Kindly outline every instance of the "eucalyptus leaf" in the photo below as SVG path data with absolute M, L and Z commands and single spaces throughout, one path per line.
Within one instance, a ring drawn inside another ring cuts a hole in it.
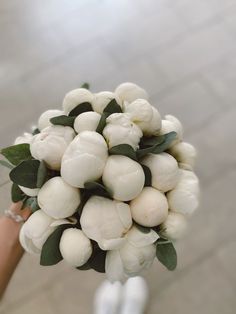
M 70 117 L 76 117 L 80 114 L 84 112 L 91 111 L 93 111 L 92 106 L 89 102 L 86 102 L 82 103 L 76 106 L 69 114 Z
M 30 151 L 30 146 L 31 145 L 23 143 L 25 144 L 21 144 L 15 145 L 2 149 L 0 152 L 11 164 L 16 165 L 20 164 L 23 161 L 32 159 L 32 157 Z
M 106 120 L 107 118 L 110 114 L 107 112 L 103 112 L 99 121 L 96 131 L 97 132 L 101 134 L 102 134 L 104 127 L 105 129 L 106 124 Z
M 158 145 L 164 142 L 165 138 L 165 136 L 164 135 L 159 135 L 161 136 L 144 137 L 141 138 L 140 143 L 140 147 L 145 148 L 156 145 Z
M 90 192 L 94 195 L 97 195 L 105 197 L 111 198 L 109 191 L 107 190 L 105 186 L 100 183 L 99 183 L 95 181 L 90 181 L 92 182 L 87 182 L 84 184 L 84 188 Z
M 86 82 L 84 82 L 81 86 L 81 88 L 84 88 L 88 90 L 90 89 L 90 84 Z
M 11 180 L 18 185 L 25 187 L 35 189 L 33 188 L 37 188 L 37 184 L 38 170 L 40 165 L 40 161 L 38 160 L 29 160 L 21 162 L 18 166 L 17 166 L 13 169 L 11 171 L 9 175 Z
M 9 169 L 13 169 L 14 167 L 12 164 L 4 160 L 0 160 L 0 165 L 1 165 Z
M 120 107 L 115 99 L 112 99 L 105 108 L 103 112 L 106 112 L 110 114 L 117 113 L 122 113 L 122 111 L 121 107 Z
M 145 181 L 144 186 L 152 186 L 152 175 L 150 170 L 149 167 L 148 167 L 145 165 L 143 165 L 141 164 L 142 167 L 145 175 Z
M 11 198 L 12 202 L 16 203 L 17 202 L 22 201 L 26 196 L 22 190 L 21 190 L 17 184 L 13 183 L 12 185 L 11 192 Z
M 55 265 L 56 264 L 60 262 L 63 258 L 60 251 L 59 246 L 60 241 L 63 231 L 71 225 L 65 224 L 67 225 L 62 225 L 57 228 L 48 238 L 44 244 L 42 248 L 40 260 L 40 265 L 45 266 Z
M 112 155 L 123 155 L 132 159 L 136 161 L 137 161 L 137 158 L 136 153 L 132 146 L 131 146 L 127 144 L 119 144 L 121 145 L 113 146 L 113 147 L 109 149 L 109 154 Z
M 37 188 L 41 188 L 46 181 L 47 179 L 47 169 L 46 165 L 44 161 L 41 161 L 38 169 L 37 178 Z
M 54 117 L 50 119 L 50 122 L 54 125 L 59 125 L 73 127 L 74 125 L 74 123 L 75 117 L 70 117 L 65 115 L 61 115 L 61 116 Z
M 175 249 L 172 243 L 170 242 L 163 243 L 159 245 L 157 240 L 156 251 L 156 255 L 158 259 L 168 270 L 173 271 L 177 266 L 177 254 Z

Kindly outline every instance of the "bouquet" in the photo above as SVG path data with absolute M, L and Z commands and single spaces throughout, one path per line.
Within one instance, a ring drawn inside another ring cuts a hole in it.
M 22 201 L 22 207 L 31 206 L 32 214 L 22 226 L 20 233 L 20 243 L 26 251 L 32 254 L 40 254 L 40 264 L 44 266 L 54 265 L 64 260 L 70 265 L 80 270 L 94 269 L 99 272 L 105 272 L 110 281 L 123 281 L 129 277 L 138 275 L 151 266 L 155 257 L 170 270 L 175 270 L 177 263 L 177 256 L 173 242 L 182 236 L 186 228 L 188 218 L 197 208 L 199 201 L 199 181 L 193 170 L 196 152 L 192 145 L 183 141 L 183 129 L 179 120 L 171 115 L 167 115 L 162 119 L 157 109 L 148 102 L 148 96 L 145 90 L 133 83 L 123 83 L 116 88 L 114 92 L 105 91 L 92 94 L 87 84 L 66 94 L 61 110 L 48 110 L 39 117 L 38 124 L 32 133 L 26 133 L 16 139 L 14 145 L 0 150 L 5 159 L 0 162 L 11 169 L 9 175 L 12 182 L 12 202 Z

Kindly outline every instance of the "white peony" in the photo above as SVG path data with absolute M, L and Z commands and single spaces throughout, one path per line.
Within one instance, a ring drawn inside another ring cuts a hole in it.
M 195 164 L 196 154 L 197 156 L 196 150 L 194 146 L 188 143 L 184 142 L 180 142 L 173 146 L 169 151 L 169 152 L 179 163 L 180 168 L 182 168 L 186 170 L 193 170 Z
M 130 202 L 130 206 L 132 217 L 138 224 L 148 227 L 153 227 L 158 225 L 162 223 L 166 220 L 168 213 L 168 203 L 165 195 L 161 192 L 151 187 L 144 187 L 141 193 L 134 199 Z
M 94 95 L 88 90 L 84 88 L 79 88 L 71 91 L 66 94 L 64 99 L 63 102 L 63 109 L 66 114 L 70 113 L 70 112 L 80 104 L 86 102 L 90 103 L 92 105 L 94 99 Z
M 74 138 L 75 134 L 74 130 L 70 127 L 66 126 L 67 127 L 61 126 L 51 126 L 42 130 L 42 132 L 34 136 L 32 141 L 30 145 L 30 149 L 32 156 L 36 159 L 45 161 L 48 167 L 55 170 L 59 170 L 61 165 L 61 160 L 64 153 L 66 149 L 69 144 Z
M 165 237 L 172 240 L 176 240 L 182 237 L 186 231 L 187 227 L 187 221 L 185 217 L 181 214 L 176 212 L 172 212 L 170 211 L 167 218 L 161 226 L 161 234 Z
M 170 210 L 189 215 L 193 213 L 195 211 L 199 204 L 199 193 L 200 195 L 199 186 L 199 181 L 197 177 L 194 172 L 186 170 L 181 169 L 181 175 L 180 179 L 178 183 L 173 190 L 167 193 L 167 197 L 169 205 Z
M 171 115 L 166 115 L 164 120 L 162 120 L 162 126 L 160 132 L 159 130 L 159 135 L 163 135 L 169 133 L 173 131 L 177 133 L 176 138 L 171 144 L 171 147 L 178 143 L 178 142 L 182 141 L 183 137 L 183 128 L 181 122 L 175 117 Z
M 48 110 L 44 112 L 43 112 L 39 118 L 38 123 L 38 128 L 41 132 L 44 128 L 51 126 L 53 124 L 50 121 L 50 119 L 55 117 L 63 115 L 65 113 L 61 110 Z
M 30 133 L 25 132 L 22 136 L 17 137 L 14 142 L 14 145 L 23 144 L 30 144 L 33 138 L 33 135 Z
M 56 226 L 51 226 L 51 225 L 55 220 L 47 215 L 42 210 L 38 210 L 30 216 L 26 222 L 23 225 L 20 231 L 20 234 L 19 239 L 22 246 L 27 252 L 35 254 L 40 253 L 41 250 L 43 245 L 52 232 L 55 230 Z
M 88 260 L 90 257 L 92 253 L 92 247 L 91 242 L 85 235 L 81 230 L 74 228 L 69 228 L 64 231 L 60 240 L 60 242 L 59 246 L 61 254 L 63 258 L 68 264 L 72 266 L 77 267 L 84 265 Z
M 32 197 L 34 197 L 38 195 L 40 189 L 38 188 L 33 188 L 35 189 L 28 188 L 21 186 L 19 186 L 19 187 L 25 195 Z
M 73 215 L 78 207 L 80 203 L 80 190 L 67 184 L 61 177 L 54 177 L 46 182 L 42 187 L 39 192 L 38 197 L 38 203 L 40 208 L 48 215 L 56 219 L 65 218 Z
M 139 143 L 142 136 L 143 135 L 141 129 L 134 123 L 130 120 L 130 116 L 128 114 L 122 113 L 114 113 L 109 116 L 106 120 L 107 123 L 103 131 L 103 135 L 105 138 L 108 144 L 109 148 L 110 148 L 117 145 L 124 144 L 128 144 L 134 148 L 135 150 L 139 147 Z
M 113 200 L 98 196 L 92 196 L 86 203 L 83 209 L 80 221 L 82 229 L 86 236 L 96 241 L 101 249 L 106 250 L 117 248 L 122 244 L 124 240 L 124 236 L 131 226 L 132 224 L 132 220 L 129 205 L 125 203 Z
M 162 122 L 160 114 L 156 108 L 152 106 L 153 115 L 151 120 L 148 122 L 144 122 L 139 126 L 142 128 L 143 132 L 144 135 L 147 136 L 159 135 L 159 132 L 161 128 L 162 124 Z
M 154 243 L 159 237 L 157 233 L 151 229 L 147 234 L 139 230 L 137 227 L 133 226 L 127 234 L 126 233 L 125 241 L 120 249 L 116 250 L 112 250 L 107 252 L 105 265 L 106 274 L 111 282 L 118 281 L 123 281 L 129 277 L 135 276 L 139 274 L 144 270 L 149 268 L 152 264 L 155 257 L 156 251 L 156 247 Z
M 142 168 L 140 164 L 133 160 L 128 157 L 120 155 L 110 155 L 105 166 L 102 178 L 104 184 L 112 193 L 114 199 L 122 201 L 128 201 L 133 199 L 143 190 L 145 180 L 145 176 Z
M 111 100 L 115 99 L 118 105 L 120 105 L 122 108 L 121 101 L 118 96 L 111 92 L 107 91 L 103 91 L 98 93 L 97 92 L 94 96 L 94 99 L 92 105 L 94 111 L 98 113 L 102 114 L 105 108 L 109 103 Z
M 91 131 L 84 131 L 75 137 L 75 138 L 70 144 L 65 152 L 62 160 L 61 171 L 61 175 L 66 182 L 71 185 L 75 187 L 83 188 L 85 183 L 90 181 L 94 181 L 100 178 L 102 175 L 105 164 L 108 157 L 108 150 L 107 145 L 103 137 L 98 133 Z
M 77 133 L 80 133 L 84 131 L 96 131 L 98 125 L 100 120 L 101 116 L 99 113 L 91 111 L 89 111 L 87 112 L 81 113 L 81 114 L 77 116 L 74 122 L 74 128 Z
M 142 88 L 134 83 L 133 83 L 128 82 L 120 84 L 115 90 L 115 94 L 124 102 L 125 101 L 131 102 L 137 99 L 148 99 L 148 96 L 146 91 Z
M 163 192 L 166 192 L 172 189 L 177 185 L 180 175 L 180 171 L 178 167 L 178 164 L 174 157 L 167 153 L 163 152 L 164 153 L 156 154 L 149 154 L 142 159 L 141 163 L 145 165 L 150 169 L 152 176 L 152 186 L 157 189 Z

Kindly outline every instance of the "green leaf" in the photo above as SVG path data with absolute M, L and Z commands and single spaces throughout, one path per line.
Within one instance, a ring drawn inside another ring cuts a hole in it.
M 40 209 L 40 208 L 37 201 L 37 197 L 29 197 L 24 203 L 24 207 L 28 207 L 32 209 L 31 210 L 33 213 L 38 210 Z
M 32 159 L 32 157 L 30 151 L 30 145 L 28 144 L 19 144 L 17 145 L 12 146 L 2 149 L 0 152 L 11 164 L 16 165 L 17 165 L 23 161 Z
M 4 160 L 0 160 L 0 165 L 1 165 L 9 169 L 13 169 L 15 167 L 13 165 L 8 162 Z
M 100 183 L 93 181 L 91 182 L 87 182 L 84 184 L 84 188 L 90 192 L 94 195 L 97 195 L 105 197 L 111 198 L 109 191 L 107 190 L 105 186 Z
M 113 146 L 113 147 L 109 149 L 109 154 L 112 155 L 123 155 L 128 157 L 136 161 L 137 161 L 137 158 L 136 153 L 132 146 L 131 146 L 127 144 L 119 144 L 121 145 Z
M 63 231 L 71 225 L 66 224 L 68 225 L 62 225 L 57 228 L 48 238 L 44 244 L 42 248 L 42 250 L 40 260 L 40 265 L 44 266 L 48 266 L 57 264 L 58 263 L 63 259 L 60 251 L 59 246 L 60 241 Z
M 26 196 L 23 192 L 19 187 L 17 184 L 13 183 L 12 185 L 11 192 L 11 198 L 12 202 L 16 203 L 17 202 L 22 201 Z
M 75 117 L 70 117 L 65 115 L 61 115 L 61 116 L 54 117 L 50 119 L 50 122 L 54 125 L 59 125 L 73 127 L 74 125 L 74 123 Z
M 81 86 L 81 88 L 84 88 L 88 90 L 90 89 L 90 84 L 86 82 L 84 82 Z
M 40 130 L 37 128 L 35 128 L 32 133 L 32 135 L 35 135 L 40 133 Z
M 144 186 L 152 186 L 152 175 L 150 170 L 149 167 L 148 167 L 145 165 L 143 165 L 141 164 L 142 167 L 145 175 L 145 181 Z
M 106 123 L 106 121 L 107 117 L 111 114 L 107 112 L 103 112 L 103 114 L 102 114 L 96 130 L 96 132 L 100 133 L 101 134 L 102 134 L 104 127 L 105 129 Z
M 176 132 L 171 132 L 164 135 L 164 141 L 163 141 L 159 143 L 152 146 L 150 146 L 146 148 L 140 149 L 137 151 L 137 155 L 138 159 L 142 158 L 148 154 L 150 153 L 154 154 L 158 154 L 166 150 L 170 147 L 171 142 L 176 138 Z M 161 141 L 161 139 L 159 140 Z
M 159 136 L 145 137 L 143 137 L 141 138 L 140 142 L 140 146 L 141 148 L 145 148 L 156 145 L 163 143 L 165 139 L 165 136 L 163 135 Z
M 83 208 L 88 200 L 91 196 L 91 193 L 84 189 L 85 190 L 82 190 L 81 200 L 79 205 L 77 209 L 77 213 L 79 217 L 78 217 L 79 219 L 82 213 Z
M 89 102 L 85 102 L 83 103 L 82 103 L 76 106 L 69 114 L 70 117 L 76 117 L 80 114 L 84 112 L 93 111 L 92 106 Z
M 121 108 L 118 104 L 115 99 L 112 99 L 105 108 L 103 112 L 106 112 L 110 114 L 117 113 L 122 113 L 122 109 Z
M 172 243 L 168 242 L 160 244 L 159 245 L 157 240 L 156 253 L 156 255 L 158 259 L 168 270 L 173 271 L 177 266 L 177 254 L 175 249 Z
M 22 162 L 16 167 L 12 170 L 11 171 L 9 175 L 11 180 L 18 185 L 20 185 L 29 188 L 33 188 L 31 189 L 37 188 L 37 184 L 38 170 L 40 165 L 40 161 L 38 160 L 27 160 L 29 161 L 24 161 Z
M 41 188 L 46 181 L 47 179 L 47 169 L 46 165 L 44 161 L 41 161 L 38 169 L 37 178 L 37 184 L 36 182 L 37 188 Z
M 138 228 L 140 232 L 141 231 L 143 233 L 149 233 L 151 229 L 150 227 L 145 227 L 135 222 L 134 224 L 137 228 L 137 230 Z
M 107 251 L 105 251 L 101 250 L 96 242 L 92 241 L 93 247 L 93 251 L 92 255 L 88 261 L 83 265 L 79 267 L 76 267 L 77 269 L 82 270 L 86 270 L 93 269 L 98 272 L 101 273 L 105 273 L 105 263 L 106 255 Z

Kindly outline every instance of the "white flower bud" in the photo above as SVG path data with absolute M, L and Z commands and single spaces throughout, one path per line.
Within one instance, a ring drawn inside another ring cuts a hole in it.
M 101 117 L 101 115 L 96 112 L 90 111 L 82 113 L 81 114 L 77 116 L 74 122 L 74 128 L 77 133 L 80 133 L 84 131 L 96 131 L 98 125 Z
M 33 138 L 33 135 L 30 133 L 25 132 L 22 136 L 17 137 L 15 140 L 14 145 L 23 144 L 30 144 Z
M 98 133 L 91 131 L 84 131 L 75 137 L 75 138 L 70 144 L 65 152 L 62 160 L 61 171 L 61 175 L 66 182 L 71 185 L 75 187 L 83 188 L 85 183 L 91 181 L 95 181 L 101 177 L 103 172 L 108 155 L 108 150 L 107 145 L 102 135 Z
M 178 142 L 182 141 L 183 137 L 183 128 L 181 122 L 175 117 L 171 115 L 166 115 L 164 120 L 162 120 L 162 126 L 160 132 L 159 130 L 159 135 L 163 135 L 169 133 L 173 131 L 177 133 L 176 139 L 171 143 L 171 147 L 178 143 Z
M 130 202 L 130 206 L 132 217 L 137 223 L 143 226 L 149 227 L 153 227 L 158 225 L 162 223 L 166 220 L 168 213 L 168 203 L 165 195 L 161 192 L 151 187 L 144 187 L 141 193 L 134 199 Z
M 92 196 L 86 203 L 83 209 L 80 221 L 82 229 L 88 238 L 95 240 L 98 244 L 103 250 L 108 250 L 118 248 L 123 242 L 125 233 L 128 231 L 132 224 L 132 220 L 129 205 L 125 203 L 112 200 L 103 197 L 97 196 Z
M 195 211 L 199 204 L 199 181 L 197 177 L 194 172 L 181 169 L 181 175 L 180 179 L 178 183 L 173 190 L 167 193 L 167 197 L 169 205 L 170 210 L 189 215 L 193 213 Z
M 144 122 L 139 126 L 142 128 L 144 136 L 149 136 L 158 135 L 162 125 L 162 122 L 160 114 L 156 108 L 152 106 L 152 110 L 153 114 L 152 119 L 148 122 Z
M 133 160 L 125 156 L 119 155 L 111 155 L 108 159 L 104 170 L 102 179 L 104 184 L 112 193 L 114 199 L 122 201 L 128 201 L 133 199 L 142 191 L 144 184 L 145 180 L 145 176 L 142 168 L 140 164 Z
M 92 247 L 91 242 L 85 235 L 81 230 L 74 228 L 69 228 L 64 231 L 61 238 L 59 246 L 61 254 L 65 261 L 72 266 L 77 267 L 84 265 L 88 260 L 90 257 L 92 253 Z
M 44 112 L 43 112 L 39 118 L 38 123 L 38 128 L 41 132 L 44 128 L 51 126 L 52 125 L 50 121 L 50 119 L 55 117 L 63 115 L 65 113 L 61 110 L 48 110 Z
M 22 246 L 27 252 L 35 254 L 40 253 L 41 250 L 43 245 L 49 236 L 55 229 L 56 227 L 49 226 L 53 223 L 54 219 L 45 214 L 42 210 L 39 210 L 32 214 L 24 224 L 21 229 L 19 238 Z
M 182 237 L 184 234 L 187 228 L 187 222 L 186 218 L 182 214 L 175 212 L 169 212 L 168 216 L 164 223 L 161 226 L 161 234 L 165 237 L 172 240 L 176 240 Z
M 177 161 L 172 156 L 164 152 L 160 154 L 149 154 L 142 159 L 141 163 L 145 165 L 150 169 L 152 176 L 152 186 L 157 189 L 163 192 L 166 192 L 172 189 L 177 185 L 180 175 L 180 171 L 178 167 Z
M 56 219 L 65 218 L 73 215 L 78 207 L 80 203 L 80 190 L 67 184 L 61 177 L 54 177 L 46 182 L 42 187 L 39 192 L 38 197 L 38 203 L 41 209 L 48 215 Z
M 94 99 L 94 95 L 88 90 L 84 88 L 79 88 L 71 91 L 66 94 L 64 99 L 63 102 L 63 109 L 66 114 L 70 113 L 72 110 L 80 104 L 86 102 L 91 103 L 92 106 L 92 104 Z
M 136 124 L 131 121 L 129 116 L 128 114 L 120 113 L 114 113 L 109 116 L 106 120 L 107 124 L 105 127 L 103 131 L 103 135 L 105 138 L 108 144 L 109 148 L 110 148 L 117 145 L 124 144 L 128 144 L 134 148 L 135 150 L 138 148 L 140 140 L 142 136 L 143 135 L 141 130 Z
M 38 195 L 40 189 L 38 188 L 33 189 L 24 187 L 23 186 L 19 186 L 19 187 L 25 195 L 32 197 L 34 197 Z
M 34 136 L 32 141 L 30 145 L 30 149 L 32 156 L 36 159 L 40 160 L 44 160 L 48 167 L 55 170 L 59 170 L 61 165 L 61 160 L 64 153 L 66 149 L 69 144 L 73 139 L 75 135 L 75 133 L 73 129 L 69 127 L 59 126 L 51 126 L 42 130 L 42 132 Z
M 102 114 L 105 108 L 109 103 L 111 100 L 115 99 L 118 105 L 120 105 L 122 108 L 121 101 L 117 95 L 111 92 L 107 91 L 101 91 L 103 92 L 96 93 L 92 104 L 93 110 L 98 113 Z
M 131 102 L 137 99 L 148 99 L 148 97 L 147 93 L 144 89 L 133 83 L 128 82 L 120 84 L 115 90 L 115 94 L 123 101 L 126 101 Z
M 180 168 L 182 168 L 186 170 L 191 170 L 194 168 L 196 156 L 197 155 L 196 150 L 194 146 L 188 143 L 184 142 L 180 142 L 170 148 L 169 152 L 179 163 Z
M 152 264 L 155 256 L 156 248 L 155 244 L 152 244 L 160 237 L 152 229 L 147 233 L 142 232 L 134 226 L 128 231 L 125 238 L 127 240 L 123 243 L 122 247 L 118 250 L 112 250 L 107 252 L 105 265 L 106 273 L 110 281 L 122 281 L 126 279 L 131 276 L 135 276 L 140 274 L 144 270 L 150 267 Z

